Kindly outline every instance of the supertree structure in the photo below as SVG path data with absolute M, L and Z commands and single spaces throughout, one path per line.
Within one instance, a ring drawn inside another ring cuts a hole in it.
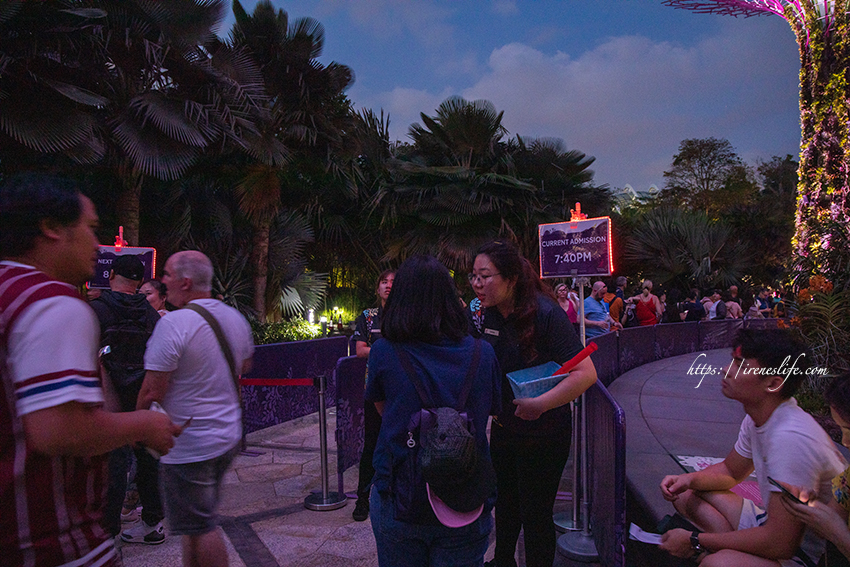
M 797 268 L 808 274 L 821 273 L 833 280 L 850 286 L 850 241 L 848 229 L 850 222 L 850 60 L 850 0 L 662 0 L 664 4 L 697 12 L 742 16 L 776 14 L 789 22 L 797 39 L 801 61 L 800 84 L 801 144 L 796 221 L 795 248 L 798 257 Z

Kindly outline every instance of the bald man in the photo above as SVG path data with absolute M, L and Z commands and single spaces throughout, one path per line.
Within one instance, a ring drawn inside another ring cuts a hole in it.
M 588 339 L 608 332 L 612 330 L 622 329 L 622 325 L 611 318 L 609 314 L 609 306 L 603 299 L 607 291 L 607 287 L 605 283 L 601 281 L 596 281 L 593 285 L 591 294 L 585 300 L 585 335 Z
M 248 372 L 254 347 L 249 324 L 238 311 L 211 297 L 213 268 L 209 258 L 197 251 L 184 251 L 171 256 L 165 264 L 162 280 L 168 289 L 169 302 L 182 308 L 163 317 L 154 329 L 145 354 L 146 375 L 138 401 L 138 408 L 147 408 L 156 400 L 176 423 L 188 424 L 172 451 L 161 460 L 160 473 L 166 515 L 172 534 L 183 536 L 183 565 L 227 566 L 227 552 L 218 525 L 217 511 L 222 477 L 240 448 L 242 419 L 237 374 Z M 144 537 L 148 527 L 143 522 L 137 533 L 131 533 L 130 537 Z

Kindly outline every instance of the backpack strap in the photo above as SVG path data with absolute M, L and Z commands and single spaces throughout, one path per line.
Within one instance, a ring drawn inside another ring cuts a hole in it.
M 404 369 L 415 388 L 419 396 L 422 403 L 425 408 L 432 408 L 436 406 L 432 401 L 418 375 L 412 365 L 409 355 L 402 349 L 392 345 Z M 481 343 L 481 339 L 475 339 L 475 346 L 472 361 L 465 378 L 464 383 L 455 408 L 458 412 L 462 411 L 470 394 L 479 363 L 480 357 Z
M 242 398 L 238 375 L 235 364 L 232 352 L 220 325 L 207 309 L 195 303 L 189 303 L 183 308 L 193 311 L 202 316 L 213 331 L 228 364 L 236 391 L 241 405 Z

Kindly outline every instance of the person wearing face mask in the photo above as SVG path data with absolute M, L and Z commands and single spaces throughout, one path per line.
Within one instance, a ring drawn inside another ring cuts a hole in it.
M 482 338 L 493 346 L 502 371 L 502 411 L 494 418 L 491 430 L 491 453 L 497 480 L 497 497 L 495 511 L 496 539 L 495 558 L 486 565 L 501 567 L 516 567 L 515 552 L 520 531 L 524 530 L 527 567 L 551 567 L 555 554 L 555 528 L 552 518 L 553 506 L 559 483 L 569 453 L 571 436 L 571 418 L 569 404 L 596 381 L 596 370 L 589 357 L 581 361 L 569 375 L 552 389 L 536 397 L 515 399 L 507 378 L 507 373 L 553 361 L 561 364 L 574 357 L 583 347 L 572 325 L 528 261 L 512 245 L 496 241 L 483 246 L 477 254 L 469 280 L 477 297 L 470 305 L 470 330 L 473 336 Z

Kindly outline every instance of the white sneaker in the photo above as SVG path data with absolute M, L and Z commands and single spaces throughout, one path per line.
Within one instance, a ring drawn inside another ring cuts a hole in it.
M 122 510 L 120 518 L 121 524 L 129 523 L 133 523 L 140 519 L 140 512 L 141 508 L 139 507 L 133 509 L 126 513 Z
M 165 539 L 164 528 L 162 521 L 158 522 L 155 526 L 150 526 L 140 519 L 137 523 L 123 531 L 121 535 L 122 540 L 129 543 L 140 543 L 154 545 L 163 543 Z

